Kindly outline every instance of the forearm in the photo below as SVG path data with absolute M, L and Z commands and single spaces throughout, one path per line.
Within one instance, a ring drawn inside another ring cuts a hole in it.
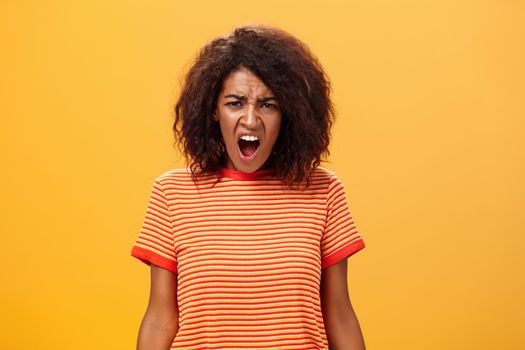
M 343 321 L 335 324 L 330 328 L 329 345 L 329 350 L 366 350 L 362 333 L 359 322 L 354 313 Z
M 137 343 L 137 350 L 169 350 L 178 329 L 177 322 L 162 323 L 156 322 L 146 316 L 141 323 Z

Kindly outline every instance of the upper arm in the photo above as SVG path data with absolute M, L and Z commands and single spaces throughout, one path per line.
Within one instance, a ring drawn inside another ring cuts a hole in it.
M 321 285 L 321 299 L 323 315 L 327 328 L 334 325 L 344 323 L 351 317 L 355 315 L 350 299 L 347 284 L 347 257 L 338 262 L 322 270 Z
M 177 277 L 175 273 L 169 270 L 160 267 L 151 263 L 151 279 L 150 296 L 148 306 L 141 324 L 137 341 L 137 350 L 154 349 L 168 349 L 172 342 L 178 331 L 178 312 L 176 294 Z
M 177 287 L 177 274 L 169 270 L 160 267 L 154 264 L 151 264 L 151 278 L 150 293 L 147 312 L 147 317 L 153 322 L 166 326 L 170 325 L 172 326 L 178 322 Z

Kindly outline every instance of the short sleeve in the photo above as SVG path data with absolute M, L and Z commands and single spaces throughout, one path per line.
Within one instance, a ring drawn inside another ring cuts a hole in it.
M 171 271 L 177 274 L 177 261 L 174 246 L 174 240 L 173 227 L 168 202 L 161 183 L 157 177 L 152 186 L 143 223 L 130 254 L 148 265 L 154 264 Z
M 321 242 L 321 248 L 322 268 L 328 267 L 352 255 L 366 246 L 353 220 L 346 198 L 344 186 L 340 179 L 334 173 L 330 179 L 327 192 L 326 207 L 327 212 L 325 228 Z

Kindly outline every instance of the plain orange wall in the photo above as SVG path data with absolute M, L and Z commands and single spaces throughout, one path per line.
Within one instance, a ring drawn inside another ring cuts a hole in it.
M 1 349 L 133 349 L 149 291 L 149 268 L 129 255 L 144 215 L 148 193 L 154 177 L 171 168 L 185 166 L 172 144 L 171 110 L 179 89 L 179 80 L 198 49 L 210 39 L 244 23 L 260 22 L 279 26 L 304 40 L 319 58 L 332 80 L 337 113 L 328 166 L 344 180 L 352 213 L 368 247 L 349 259 L 349 290 L 369 349 L 521 349 L 525 348 L 524 265 L 524 71 L 524 3 L 520 1 L 470 1 L 464 0 L 420 1 L 281 1 L 267 0 L 263 2 L 219 1 L 2 1 L 0 8 L 2 45 L 0 87 L 2 171 L 2 214 Z

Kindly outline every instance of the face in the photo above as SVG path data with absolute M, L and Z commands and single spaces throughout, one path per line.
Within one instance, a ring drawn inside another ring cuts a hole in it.
M 217 105 L 213 119 L 218 120 L 227 152 L 227 162 L 224 167 L 249 173 L 263 168 L 271 153 L 274 145 L 278 137 L 281 124 L 281 113 L 277 99 L 269 88 L 255 75 L 248 69 L 241 67 L 226 77 L 217 101 Z

